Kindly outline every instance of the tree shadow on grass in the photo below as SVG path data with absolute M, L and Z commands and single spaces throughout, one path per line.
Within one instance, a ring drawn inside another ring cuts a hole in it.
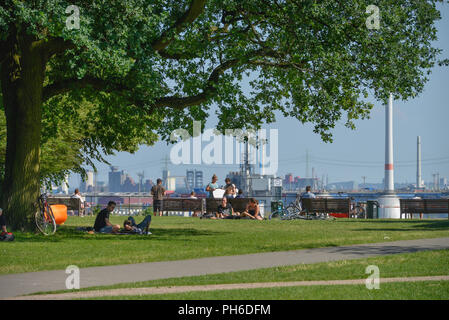
M 340 254 L 348 256 L 364 256 L 369 257 L 375 255 L 385 255 L 405 253 L 413 253 L 423 251 L 441 249 L 440 247 L 436 247 L 431 245 L 415 247 L 411 246 L 385 245 L 371 245 L 367 246 L 359 245 L 350 245 L 352 246 L 347 246 L 331 248 L 331 253 Z
M 76 230 L 77 226 L 64 226 L 53 235 L 49 236 L 45 236 L 41 234 L 23 233 L 15 233 L 15 242 L 62 242 L 75 240 L 98 241 L 96 240 L 119 241 L 141 240 L 152 241 L 165 241 L 176 240 L 176 238 L 183 238 L 182 241 L 194 241 L 197 239 L 184 239 L 184 237 L 188 237 L 192 238 L 196 237 L 213 236 L 222 235 L 228 233 L 208 230 L 200 230 L 192 228 L 149 228 L 153 235 L 121 234 L 88 234 L 88 232 Z
M 449 230 L 449 220 L 376 220 L 348 220 L 347 223 L 355 222 L 363 224 L 367 224 L 367 228 L 352 229 L 355 231 L 389 231 L 393 232 L 410 231 L 430 231 Z M 368 225 L 373 223 L 382 225 L 383 226 L 378 228 L 372 227 L 368 227 Z M 397 226 L 399 224 L 405 225 L 403 227 Z M 386 227 L 389 225 L 393 227 L 390 228 Z

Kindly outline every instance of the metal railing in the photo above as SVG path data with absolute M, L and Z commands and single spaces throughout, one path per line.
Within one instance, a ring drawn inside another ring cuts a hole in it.
M 91 214 L 95 208 L 104 209 L 107 205 L 109 201 L 113 201 L 116 203 L 116 207 L 112 214 L 117 215 L 136 215 L 141 213 L 148 208 L 151 208 L 153 201 L 152 196 L 144 195 L 96 195 L 88 194 L 84 196 L 84 197 L 88 205 L 86 212 L 87 214 Z

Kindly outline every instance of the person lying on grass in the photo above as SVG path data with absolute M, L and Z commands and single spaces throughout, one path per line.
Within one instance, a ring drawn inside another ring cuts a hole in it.
M 109 201 L 107 207 L 99 212 L 97 216 L 94 225 L 93 229 L 94 227 L 95 232 L 104 233 L 118 233 L 120 230 L 120 225 L 113 225 L 109 220 L 109 216 L 111 212 L 115 209 L 116 203 L 113 201 Z
M 151 222 L 151 215 L 147 215 L 140 224 L 136 224 L 135 219 L 131 216 L 129 216 L 127 220 L 124 221 L 124 226 L 123 230 L 120 231 L 124 233 L 140 234 L 144 234 L 149 235 L 152 233 L 149 231 L 149 227 Z
M 246 207 L 246 210 L 240 215 L 243 217 L 249 217 L 250 219 L 259 220 L 263 220 L 263 219 L 260 214 L 260 208 L 258 202 L 255 198 L 250 198 L 250 199 Z

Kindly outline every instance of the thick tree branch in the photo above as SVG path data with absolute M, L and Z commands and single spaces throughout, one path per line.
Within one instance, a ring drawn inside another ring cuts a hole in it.
M 74 43 L 70 40 L 66 40 L 60 37 L 53 37 L 44 44 L 43 48 L 45 51 L 46 56 L 47 60 L 53 56 L 59 54 L 63 53 L 67 50 L 75 47 Z
M 217 92 L 216 86 L 219 82 L 220 76 L 227 70 L 241 63 L 256 65 L 261 65 L 282 68 L 292 67 L 304 72 L 307 71 L 304 67 L 306 63 L 280 62 L 265 61 L 258 59 L 243 62 L 236 58 L 225 61 L 214 69 L 210 74 L 202 89 L 202 92 L 192 96 L 181 97 L 179 96 L 169 96 L 157 98 L 151 102 L 151 99 L 147 100 L 137 97 L 137 95 L 129 94 L 127 98 L 134 104 L 139 107 L 150 106 L 150 113 L 157 108 L 161 108 L 166 107 L 181 110 L 185 108 L 203 103 L 212 95 Z M 66 79 L 47 85 L 43 90 L 43 102 L 54 96 L 68 92 L 74 89 L 78 89 L 90 87 L 100 91 L 109 92 L 133 93 L 133 88 L 122 84 L 113 83 L 109 81 L 89 76 L 79 79 Z M 253 52 L 248 56 L 252 57 L 277 57 L 279 53 L 273 50 L 260 49 Z
M 252 65 L 265 66 L 278 68 L 287 69 L 292 68 L 292 67 L 302 72 L 311 72 L 311 70 L 303 67 L 306 64 L 301 64 L 290 62 L 278 62 L 259 60 L 253 60 L 255 61 L 251 61 L 248 63 Z
M 233 59 L 225 62 L 214 69 L 207 80 L 202 92 L 196 95 L 186 97 L 170 96 L 157 98 L 153 103 L 137 98 L 133 98 L 129 101 L 138 106 L 142 107 L 146 105 L 150 106 L 153 110 L 156 108 L 167 107 L 176 109 L 180 109 L 199 104 L 206 101 L 208 97 L 216 91 L 216 89 L 214 85 L 218 83 L 220 75 L 233 66 L 237 65 L 239 61 L 238 59 Z M 109 81 L 89 76 L 87 76 L 81 79 L 66 79 L 55 82 L 44 87 L 43 92 L 43 101 L 46 101 L 52 97 L 69 92 L 74 89 L 80 89 L 90 87 L 100 91 L 109 92 L 132 92 L 133 88 L 128 87 L 124 85 L 112 83 Z
M 177 20 L 173 26 L 167 30 L 162 33 L 162 35 L 151 44 L 152 48 L 157 51 L 160 51 L 164 49 L 172 42 L 173 38 L 173 31 L 177 34 L 183 31 L 186 25 L 193 22 L 203 11 L 207 0 L 192 0 L 190 4 L 189 9 L 179 18 Z
M 57 95 L 62 94 L 69 92 L 74 89 L 80 89 L 84 88 L 91 87 L 97 90 L 107 92 L 129 90 L 124 86 L 115 84 L 105 80 L 98 78 L 89 76 L 85 76 L 84 78 L 80 79 L 74 78 L 61 80 L 48 85 L 43 88 L 43 98 L 42 98 L 44 102 L 53 97 Z
M 240 60 L 236 59 L 226 61 L 214 69 L 210 75 L 202 92 L 198 94 L 193 96 L 183 97 L 172 96 L 159 98 L 154 102 L 154 107 L 158 108 L 165 107 L 169 107 L 180 110 L 187 107 L 200 104 L 206 101 L 210 95 L 214 94 L 217 90 L 215 86 L 218 83 L 220 75 L 224 73 L 228 69 L 238 64 Z
M 186 52 L 181 52 L 169 53 L 165 50 L 160 50 L 159 53 L 161 57 L 175 60 L 188 59 L 192 59 L 197 57 L 197 55 L 188 53 Z

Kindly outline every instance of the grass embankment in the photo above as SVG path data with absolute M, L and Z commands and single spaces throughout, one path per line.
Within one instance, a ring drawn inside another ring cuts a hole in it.
M 311 287 L 292 287 L 270 288 L 250 289 L 228 290 L 222 290 L 203 292 L 190 292 L 173 294 L 130 296 L 121 296 L 109 297 L 89 298 L 104 300 L 112 299 L 117 300 L 227 300 L 445 300 L 449 299 L 449 281 L 428 281 L 424 282 L 390 283 L 382 284 L 379 290 L 369 290 L 363 285 L 310 286 Z
M 101 290 L 127 288 L 158 287 L 202 285 L 244 283 L 305 281 L 324 280 L 366 279 L 369 275 L 365 273 L 367 265 L 378 265 L 381 278 L 432 276 L 449 275 L 449 250 L 435 250 L 384 256 L 360 259 L 310 264 L 306 264 L 224 273 L 199 276 L 183 277 L 131 283 L 124 283 L 111 286 L 85 288 L 77 291 Z M 303 288 L 292 287 L 290 288 L 280 288 L 243 290 L 242 295 L 236 294 L 234 299 L 247 299 L 247 292 L 254 291 L 253 299 L 285 298 L 281 289 L 289 290 L 292 295 L 289 299 L 302 299 Z M 180 299 L 199 299 L 201 293 L 194 292 L 182 294 L 166 294 L 161 298 Z M 235 294 L 236 290 L 225 290 L 232 293 L 226 293 L 204 292 L 204 299 L 215 299 L 219 296 L 224 299 L 229 299 L 231 294 Z M 360 291 L 357 285 L 324 286 L 330 290 L 335 287 L 342 287 L 342 299 L 348 291 L 347 287 L 353 287 L 356 293 Z M 309 299 L 309 294 L 314 298 L 317 291 L 324 290 L 318 288 L 306 288 L 304 293 Z M 265 291 L 276 290 L 280 292 L 270 297 L 266 296 Z M 441 291 L 449 300 L 449 288 L 444 284 L 445 291 Z M 388 299 L 389 295 L 379 295 L 379 293 L 373 293 L 376 297 Z M 416 286 L 434 287 L 423 282 L 418 282 Z M 385 286 L 399 285 L 398 289 L 402 288 L 399 284 L 386 282 Z M 413 288 L 413 284 L 404 284 L 404 288 Z M 52 292 L 50 293 L 65 292 L 70 292 L 70 290 Z M 155 299 L 156 295 L 151 295 L 151 299 Z M 321 299 L 327 299 L 324 294 Z M 366 298 L 372 297 L 367 293 Z M 366 290 L 365 286 L 359 286 Z M 436 293 L 441 292 L 437 288 Z M 408 293 L 405 297 L 411 297 Z M 352 299 L 350 294 L 347 298 Z M 385 285 L 381 285 L 382 290 Z M 436 299 L 440 295 L 435 295 Z
M 253 253 L 336 246 L 424 238 L 449 237 L 449 220 L 359 220 L 339 219 L 335 221 L 261 221 L 235 220 L 201 220 L 197 218 L 173 217 L 154 217 L 151 228 L 152 236 L 88 234 L 76 231 L 76 226 L 93 226 L 94 217 L 70 217 L 65 225 L 60 227 L 55 235 L 51 236 L 17 232 L 15 242 L 0 243 L 0 274 L 16 273 L 47 270 L 64 269 L 69 265 L 74 264 L 81 268 L 85 267 L 174 260 Z M 113 223 L 122 224 L 125 217 L 114 216 L 110 218 Z M 143 217 L 137 217 L 138 223 Z

